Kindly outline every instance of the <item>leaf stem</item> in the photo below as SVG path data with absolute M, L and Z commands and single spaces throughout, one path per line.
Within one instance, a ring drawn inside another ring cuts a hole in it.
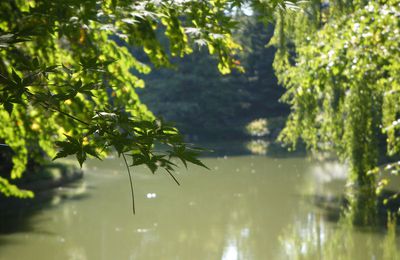
M 177 184 L 179 187 L 180 185 L 180 184 L 176 178 L 171 172 L 170 170 L 166 169 L 165 169 L 168 173 L 173 179 Z
M 132 205 L 133 214 L 135 215 L 135 204 L 134 191 L 132 179 L 130 170 L 124 153 L 122 153 L 123 159 L 128 172 L 130 184 L 131 189 Z
M 78 118 L 63 111 L 59 109 L 52 107 L 48 107 L 51 109 L 68 117 L 83 124 L 87 126 L 91 125 L 90 124 Z
M 33 94 L 28 92 L 29 91 L 25 91 L 28 97 L 32 97 L 33 98 L 45 108 L 50 109 L 66 116 L 70 118 L 87 126 L 91 125 L 90 124 L 78 118 L 63 111 L 56 107 L 52 106 L 46 102 L 42 100 L 37 99 Z

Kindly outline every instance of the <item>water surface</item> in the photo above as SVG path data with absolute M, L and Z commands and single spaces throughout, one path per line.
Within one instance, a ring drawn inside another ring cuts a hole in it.
M 134 168 L 134 175 L 136 215 L 132 215 L 129 182 L 122 161 L 118 159 L 108 159 L 102 162 L 90 161 L 85 165 L 85 178 L 71 187 L 60 189 L 63 199 L 56 197 L 52 206 L 36 212 L 16 223 L 21 226 L 14 231 L 0 235 L 0 259 L 107 259 L 221 259 L 225 260 L 246 259 L 341 259 L 396 259 L 396 248 L 399 244 L 398 238 L 382 230 L 366 230 L 353 228 L 347 223 L 338 223 L 327 218 L 325 210 L 315 205 L 315 195 L 328 198 L 342 193 L 346 168 L 335 162 L 317 162 L 303 158 L 273 158 L 265 156 L 224 156 L 216 158 L 204 158 L 204 163 L 210 167 L 210 171 L 192 165 L 188 171 L 181 169 L 177 175 L 182 185 L 178 187 L 170 177 L 160 172 L 154 175 L 144 168 Z

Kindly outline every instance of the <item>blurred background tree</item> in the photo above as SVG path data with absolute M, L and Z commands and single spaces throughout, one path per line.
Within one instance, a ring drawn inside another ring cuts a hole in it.
M 285 90 L 278 85 L 272 66 L 275 53 L 275 47 L 265 48 L 273 33 L 273 26 L 261 22 L 255 13 L 246 15 L 243 11 L 237 11 L 233 17 L 238 26 L 233 33 L 235 40 L 243 47 L 243 51 L 237 54 L 237 63 L 244 67 L 245 73 L 234 71 L 227 75 L 222 75 L 214 68 L 218 61 L 215 57 L 207 55 L 205 47 L 195 48 L 193 54 L 182 59 L 172 59 L 173 69 L 155 69 L 144 77 L 148 86 L 138 92 L 142 100 L 155 115 L 164 117 L 167 121 L 173 121 L 182 132 L 197 140 L 217 140 L 242 139 L 246 138 L 245 125 L 256 118 L 267 118 L 282 117 L 284 121 L 289 111 L 289 106 L 278 101 Z M 274 137 L 278 134 L 283 124 L 272 125 Z M 133 54 L 138 50 L 132 49 Z

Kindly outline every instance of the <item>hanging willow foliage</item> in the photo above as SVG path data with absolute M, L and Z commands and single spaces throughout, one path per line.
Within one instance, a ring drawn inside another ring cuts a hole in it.
M 287 15 L 277 14 L 277 26 L 271 44 L 278 46 L 274 67 L 279 80 L 288 90 L 282 99 L 291 105 L 291 114 L 285 128 L 279 137 L 281 141 L 295 146 L 300 137 L 311 148 L 317 150 L 333 150 L 344 160 L 349 162 L 351 169 L 350 180 L 359 187 L 366 186 L 375 187 L 375 175 L 377 168 L 379 153 L 379 140 L 386 134 L 387 156 L 399 155 L 400 147 L 400 25 L 400 2 L 388 1 L 311 1 L 303 5 L 301 11 Z M 397 174 L 399 163 L 389 165 Z

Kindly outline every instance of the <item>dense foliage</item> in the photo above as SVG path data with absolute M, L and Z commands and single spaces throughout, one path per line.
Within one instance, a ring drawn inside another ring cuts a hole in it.
M 334 150 L 340 157 L 349 162 L 351 169 L 351 182 L 357 186 L 374 192 L 379 152 L 379 141 L 382 135 L 386 135 L 387 153 L 390 156 L 398 155 L 400 150 L 399 120 L 400 112 L 400 32 L 400 2 L 390 1 L 311 1 L 303 7 L 303 11 L 285 15 L 277 13 L 278 23 L 273 42 L 279 49 L 274 65 L 279 80 L 287 89 L 284 99 L 290 104 L 292 110 L 285 128 L 280 137 L 283 142 L 295 144 L 300 137 L 312 148 L 319 150 Z

